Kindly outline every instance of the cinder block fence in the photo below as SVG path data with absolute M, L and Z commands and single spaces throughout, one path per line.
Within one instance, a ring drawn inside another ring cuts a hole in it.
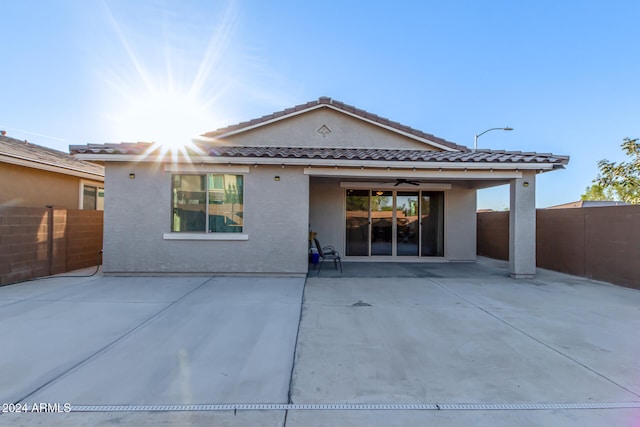
M 37 277 L 61 273 L 82 268 L 98 265 L 103 236 L 103 212 L 99 211 L 44 208 L 0 207 L 0 286 Z
M 538 267 L 608 282 L 640 290 L 640 219 L 640 206 L 613 206 L 605 207 L 563 209 L 542 209 L 537 211 L 536 230 L 536 254 Z M 508 259 L 509 229 L 509 212 L 480 212 L 477 217 L 477 254 L 498 259 Z

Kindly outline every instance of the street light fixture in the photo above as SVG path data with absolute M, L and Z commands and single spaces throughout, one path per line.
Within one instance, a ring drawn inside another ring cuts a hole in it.
M 475 152 L 477 149 L 477 141 L 478 137 L 479 137 L 490 131 L 497 130 L 511 131 L 514 129 L 513 128 L 506 126 L 508 127 L 497 127 L 488 129 L 483 132 L 479 134 L 476 134 L 474 140 L 474 147 L 473 151 Z

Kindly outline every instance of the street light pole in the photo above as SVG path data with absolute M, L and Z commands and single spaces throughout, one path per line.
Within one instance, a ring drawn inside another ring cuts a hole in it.
M 488 129 L 483 132 L 479 134 L 476 134 L 474 140 L 474 147 L 473 151 L 475 152 L 477 149 L 477 143 L 478 137 L 479 137 L 490 131 L 497 130 L 511 131 L 514 129 L 513 128 L 506 126 L 508 127 L 497 127 Z

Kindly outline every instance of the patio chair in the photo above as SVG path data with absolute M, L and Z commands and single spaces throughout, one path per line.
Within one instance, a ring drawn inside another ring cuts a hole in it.
M 318 276 L 323 264 L 326 259 L 333 260 L 336 271 L 339 265 L 341 274 L 342 272 L 341 257 L 338 251 L 332 246 L 326 246 L 322 247 L 319 242 L 317 238 L 313 239 L 318 252 L 320 258 L 320 262 L 318 268 Z

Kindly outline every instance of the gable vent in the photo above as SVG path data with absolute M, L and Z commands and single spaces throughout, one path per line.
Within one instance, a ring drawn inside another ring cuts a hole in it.
M 317 133 L 321 134 L 324 137 L 332 132 L 330 128 L 324 124 L 317 130 Z

